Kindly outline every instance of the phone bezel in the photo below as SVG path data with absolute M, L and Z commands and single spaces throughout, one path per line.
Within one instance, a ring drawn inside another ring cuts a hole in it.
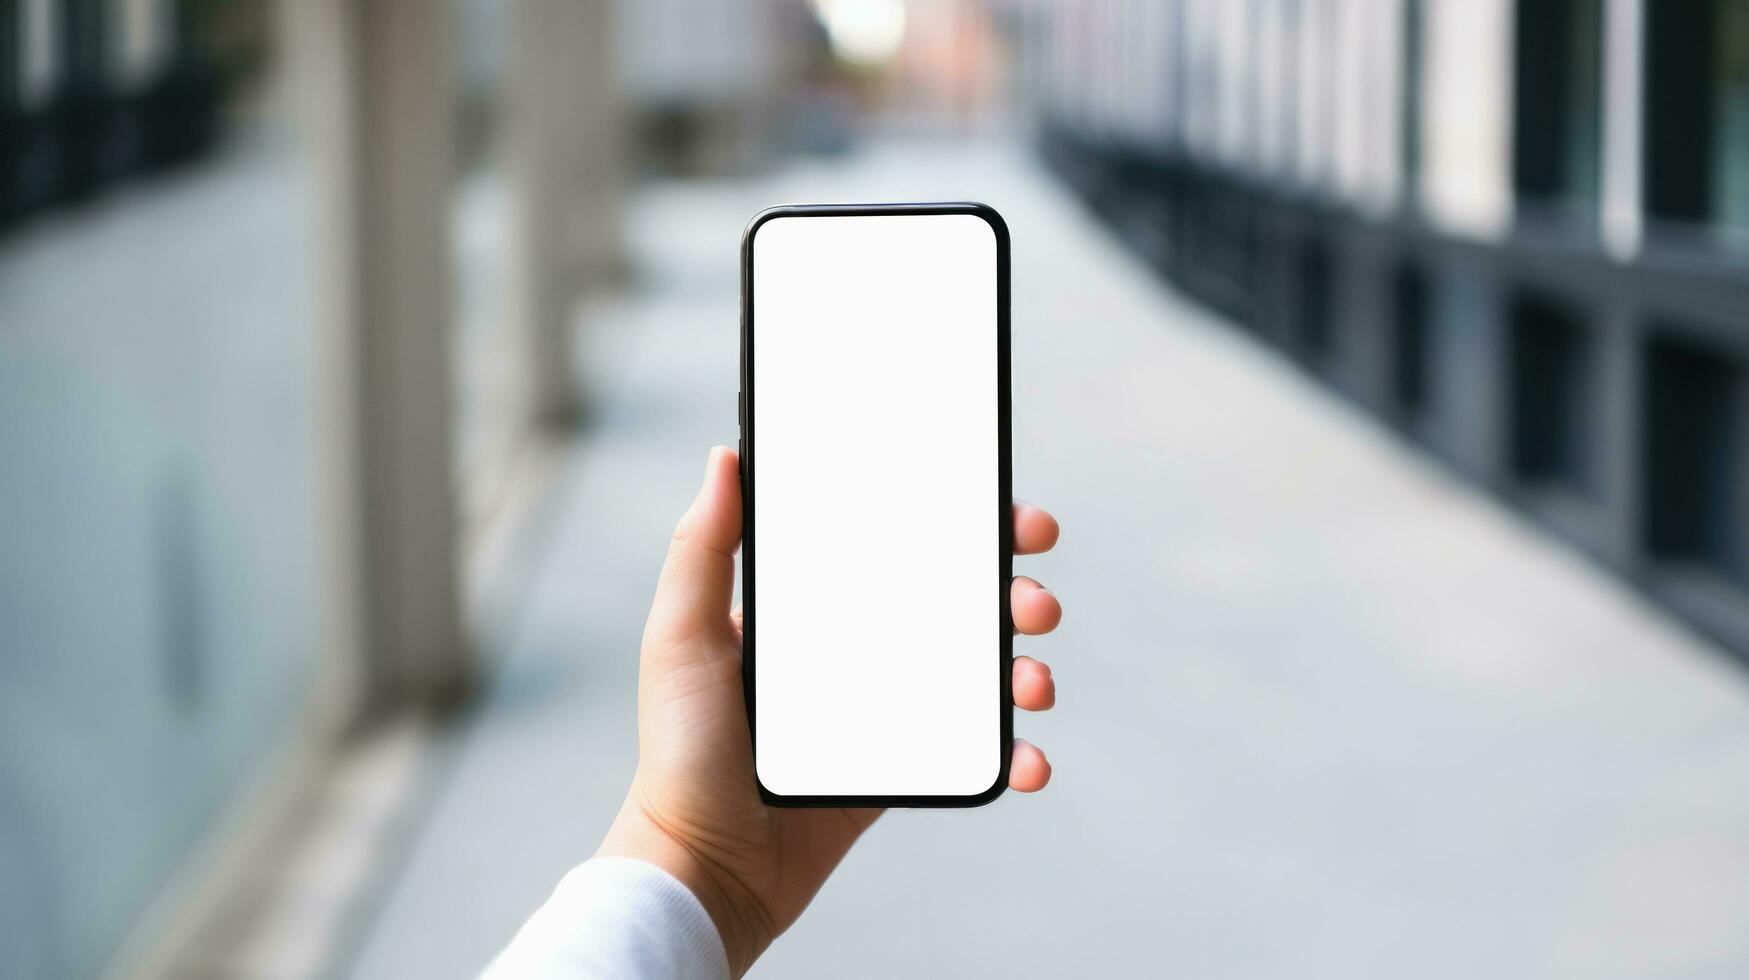
M 753 284 L 754 241 L 759 228 L 773 219 L 850 216 L 973 215 L 990 224 L 997 246 L 998 487 L 996 504 L 1000 558 L 996 572 L 999 698 L 998 773 L 991 787 L 972 795 L 866 796 L 783 795 L 772 792 L 759 780 L 756 754 L 754 760 L 755 783 L 765 804 L 782 807 L 868 807 L 961 808 L 981 806 L 995 800 L 1006 790 L 1010 771 L 1013 732 L 1012 667 L 1013 634 L 1009 593 L 1012 576 L 1013 532 L 1011 472 L 1010 313 L 1010 239 L 1006 222 L 994 208 L 978 202 L 925 203 L 786 205 L 768 208 L 755 215 L 743 233 L 741 248 L 741 316 L 739 420 L 740 473 L 743 514 L 742 572 L 743 612 L 743 680 L 750 739 L 756 731 L 756 531 L 754 521 L 755 396 L 752 370 L 754 305 Z

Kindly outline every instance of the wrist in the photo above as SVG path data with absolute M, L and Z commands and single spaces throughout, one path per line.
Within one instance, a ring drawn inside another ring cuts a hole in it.
M 760 915 L 757 904 L 747 889 L 682 835 L 669 829 L 651 813 L 635 784 L 595 856 L 629 857 L 657 866 L 683 884 L 701 904 L 718 931 L 732 975 L 740 978 L 774 938 Z

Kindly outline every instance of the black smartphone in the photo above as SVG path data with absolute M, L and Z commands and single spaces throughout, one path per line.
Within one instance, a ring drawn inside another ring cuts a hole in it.
M 986 804 L 1007 788 L 1012 733 L 1010 587 L 1011 561 L 1009 230 L 995 209 L 976 203 L 780 206 L 755 215 L 742 240 L 741 440 L 744 681 L 760 794 L 772 805 L 962 807 Z

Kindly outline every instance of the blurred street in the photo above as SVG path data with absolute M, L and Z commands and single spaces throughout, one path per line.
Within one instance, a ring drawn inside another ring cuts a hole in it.
M 630 284 L 585 310 L 577 355 L 590 421 L 567 454 L 547 523 L 529 538 L 530 590 L 488 657 L 501 664 L 470 720 L 443 734 L 446 771 L 415 824 L 405 862 L 365 918 L 349 972 L 358 978 L 461 977 L 480 969 L 608 827 L 635 764 L 634 687 L 641 624 L 672 522 L 692 495 L 709 444 L 735 444 L 737 240 L 752 213 L 778 202 L 981 198 L 1003 211 L 1014 233 L 1014 487 L 1061 518 L 1065 534 L 1055 553 L 1015 563 L 1062 597 L 1067 616 L 1057 634 L 1015 645 L 1052 663 L 1062 696 L 1055 712 L 1016 718 L 1016 732 L 1049 752 L 1056 778 L 1037 798 L 1011 793 L 982 811 L 889 813 L 863 840 L 802 921 L 756 965 L 754 976 L 1745 976 L 1749 965 L 1749 695 L 1741 667 L 1587 560 L 1413 450 L 1380 424 L 1160 282 L 1016 146 L 880 143 L 845 159 L 795 162 L 767 176 L 654 181 L 627 199 Z M 903 622 L 866 625 L 906 642 Z
M 602 838 L 636 767 L 637 649 L 660 563 L 712 445 L 736 443 L 740 236 L 751 215 L 776 203 L 980 200 L 1013 229 L 1013 490 L 1060 517 L 1060 547 L 1014 563 L 1062 599 L 1062 629 L 1014 643 L 1053 667 L 1060 703 L 1015 725 L 1056 767 L 1048 788 L 973 812 L 892 812 L 877 824 L 755 976 L 1580 977 L 1749 977 L 1749 11 L 1746 0 L 642 0 L 0 0 L 0 977 L 13 980 L 473 977 Z M 902 650 L 917 645 L 938 537 L 900 544 L 853 511 L 830 540 L 890 552 L 863 629 Z M 886 260 L 820 249 L 841 270 L 916 296 L 923 285 Z M 890 432 L 863 446 L 873 486 L 888 478 Z

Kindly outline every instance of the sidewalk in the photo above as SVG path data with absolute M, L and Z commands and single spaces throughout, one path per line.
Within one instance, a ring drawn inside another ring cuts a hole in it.
M 1065 533 L 1057 553 L 1015 562 L 1062 597 L 1067 613 L 1058 634 L 1016 643 L 1054 666 L 1060 707 L 1016 724 L 1056 765 L 1050 789 L 971 812 L 892 812 L 874 828 L 796 928 L 761 961 L 755 976 L 1149 976 L 1200 977 L 1745 976 L 1749 963 L 1749 674 L 1571 552 L 1537 533 L 1150 276 L 1018 152 L 895 147 L 760 179 L 659 185 L 631 208 L 637 281 L 625 297 L 591 310 L 583 354 L 596 422 L 575 447 L 543 560 L 495 685 L 472 724 L 452 735 L 453 765 L 353 964 L 358 978 L 469 977 L 488 960 L 570 866 L 594 850 L 635 765 L 633 694 L 639 631 L 669 529 L 693 492 L 708 444 L 735 442 L 737 241 L 747 217 L 772 202 L 976 197 L 1000 208 L 1013 230 L 1015 491 L 1059 514 Z

